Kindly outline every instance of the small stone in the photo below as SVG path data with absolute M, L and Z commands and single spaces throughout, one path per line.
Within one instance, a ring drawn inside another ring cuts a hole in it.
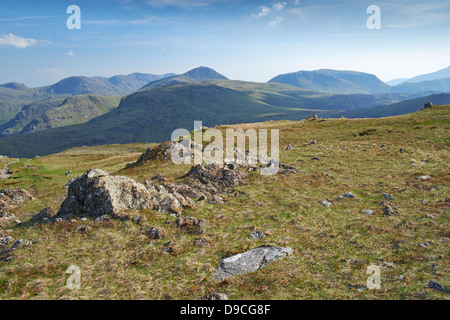
M 320 205 L 321 203 L 324 207 L 328 207 L 332 206 L 332 203 L 326 200 L 322 201 L 320 201 Z
M 76 227 L 75 231 L 77 232 L 86 233 L 88 232 L 90 228 L 87 226 L 80 226 Z
M 257 231 L 250 233 L 248 236 L 249 239 L 256 240 L 264 239 L 265 238 L 265 234 L 261 231 Z
M 420 243 L 419 246 L 422 247 L 426 248 L 426 247 L 430 246 L 430 243 L 426 242 L 422 242 L 424 243 Z
M 389 216 L 393 215 L 394 214 L 394 210 L 391 206 L 387 205 L 383 208 L 383 214 Z
M 445 293 L 448 293 L 448 291 L 443 285 L 438 283 L 434 281 L 430 281 L 426 287 L 432 289 Z
M 209 246 L 211 244 L 205 239 L 203 238 L 199 238 L 194 241 L 194 246 L 198 246 L 203 247 Z
M 415 179 L 417 180 L 427 180 L 431 178 L 431 176 L 427 175 L 422 176 Z
M 286 148 L 285 150 L 292 150 L 292 146 L 290 143 Z
M 207 295 L 206 295 L 203 297 L 198 300 L 229 300 L 227 295 L 222 293 L 215 293 Z
M 367 210 L 363 210 L 362 213 L 367 216 L 370 216 L 374 214 L 373 210 L 365 209 Z
M 392 200 L 392 198 L 389 194 L 385 193 L 383 193 L 383 197 L 387 200 Z
M 162 239 L 160 238 L 164 237 L 164 231 L 160 229 L 158 229 L 154 227 L 153 227 L 149 229 L 145 234 L 155 240 Z
M 320 159 L 320 158 L 316 156 L 311 159 L 312 160 L 319 161 Z
M 430 214 L 426 214 L 426 217 L 432 219 L 436 219 L 436 217 Z

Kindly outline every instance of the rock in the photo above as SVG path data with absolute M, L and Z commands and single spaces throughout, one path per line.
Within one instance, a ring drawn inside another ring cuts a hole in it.
M 310 144 L 313 145 L 313 144 L 317 144 L 317 141 L 315 140 L 310 140 Z
M 206 295 L 199 299 L 200 300 L 229 300 L 227 295 L 222 293 L 214 293 L 212 294 Z
M 353 199 L 357 197 L 353 194 L 354 193 L 349 192 L 347 193 L 342 196 L 337 197 L 336 200 L 347 199 Z
M 264 239 L 265 238 L 265 234 L 261 231 L 257 231 L 250 233 L 248 236 L 249 239 L 256 240 Z
M 387 148 L 386 147 L 385 144 L 382 144 L 381 147 L 383 149 Z
M 394 209 L 389 205 L 386 205 L 383 209 L 383 214 L 389 216 L 394 215 L 395 213 Z
M 105 222 L 105 221 L 109 221 L 108 215 L 103 215 L 99 217 L 97 217 L 94 221 L 94 223 Z
M 430 281 L 427 285 L 426 287 L 432 289 L 445 293 L 448 293 L 448 291 L 443 285 L 438 283 L 434 281 Z
M 154 227 L 151 228 L 145 232 L 146 235 L 155 240 L 156 240 L 160 239 L 164 237 L 164 231 L 160 229 L 158 229 Z
M 285 150 L 292 150 L 292 146 L 290 143 L 286 148 Z
M 68 188 L 76 179 L 77 178 L 71 178 L 66 184 L 64 187 L 64 188 Z
M 224 203 L 224 199 L 221 197 L 217 196 L 213 196 L 212 198 L 208 200 L 208 203 L 213 204 L 222 204 Z
M 434 106 L 432 102 L 426 102 L 428 103 L 424 104 L 424 109 L 432 108 Z
M 323 201 L 318 202 L 321 203 L 324 207 L 328 207 L 332 206 L 332 202 L 325 200 Z
M 363 210 L 362 213 L 367 216 L 370 216 L 374 214 L 375 213 L 371 210 L 366 209 L 368 210 Z
M 0 200 L 2 200 L 13 206 L 22 204 L 25 201 L 33 199 L 33 198 L 30 193 L 25 190 L 17 188 L 12 188 L 14 189 L 4 189 L 0 190 Z
M 8 254 L 13 251 L 19 248 L 30 246 L 32 245 L 32 242 L 24 239 L 19 239 L 14 243 L 10 249 L 5 250 L 1 252 L 0 253 L 0 257 L 4 255 Z
M 14 239 L 10 236 L 8 236 L 0 240 L 0 247 L 2 247 L 6 245 L 9 245 L 13 240 Z
M 320 159 L 320 158 L 316 156 L 310 159 L 313 160 L 319 161 Z
M 4 201 L 0 199 L 0 218 L 7 217 L 11 217 L 14 215 L 11 212 L 11 207 Z
M 430 243 L 426 242 L 422 242 L 424 243 L 420 243 L 419 246 L 422 247 L 426 248 L 426 247 L 430 246 Z
M 388 200 L 392 200 L 392 198 L 389 194 L 385 193 L 382 194 L 385 199 Z
M 404 149 L 402 148 L 400 148 L 399 152 L 402 153 L 404 153 Z
M 209 246 L 211 244 L 205 239 L 203 238 L 199 238 L 194 241 L 194 246 L 198 246 L 203 247 Z
M 65 176 L 68 176 L 72 173 L 69 169 L 67 172 L 66 170 Z
M 39 222 L 45 219 L 51 219 L 55 217 L 57 213 L 56 210 L 50 207 L 43 209 L 37 214 L 31 217 L 30 222 Z
M 424 175 L 424 176 L 419 177 L 415 179 L 416 181 L 419 180 L 427 180 L 431 178 L 432 177 L 428 175 Z
M 86 233 L 88 232 L 90 228 L 87 226 L 79 226 L 75 228 L 76 233 L 77 232 Z
M 206 228 L 210 227 L 210 225 L 206 220 L 202 219 L 198 219 L 194 217 L 189 217 L 183 216 L 185 217 L 181 217 L 176 220 L 176 226 L 182 230 L 180 231 L 182 231 L 189 234 L 197 234 L 202 233 L 204 228 Z
M 435 218 L 436 220 L 436 217 L 430 214 L 426 214 L 426 217 L 434 220 Z
M 130 209 L 153 208 L 153 196 L 144 185 L 136 182 L 128 177 L 120 176 L 110 176 L 107 172 L 100 170 L 89 170 L 79 177 L 69 186 L 68 197 L 64 200 L 58 213 L 58 217 L 83 213 L 91 216 L 98 217 L 106 214 L 119 217 L 122 211 Z
M 242 275 L 262 269 L 267 264 L 285 257 L 293 253 L 293 249 L 289 248 L 265 246 L 261 246 L 250 250 L 241 254 L 236 255 L 222 260 L 219 268 L 215 271 L 213 275 L 215 279 L 222 281 L 232 276 Z

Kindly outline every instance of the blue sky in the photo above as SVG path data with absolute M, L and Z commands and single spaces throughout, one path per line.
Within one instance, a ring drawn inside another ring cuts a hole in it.
M 75 75 L 108 76 L 138 72 L 161 74 L 172 72 L 183 73 L 197 66 L 208 66 L 232 79 L 264 82 L 281 73 L 324 68 L 361 71 L 375 74 L 384 81 L 436 71 L 450 65 L 450 0 L 409 1 L 405 0 L 341 0 L 315 1 L 307 0 L 244 1 L 236 0 L 92 0 L 86 1 L 68 0 L 43 1 L 21 0 L 0 2 L 0 83 L 15 81 L 32 86 L 48 85 L 66 77 Z M 370 15 L 366 12 L 369 5 L 378 5 L 381 10 L 381 30 L 369 30 L 365 24 Z M 69 16 L 66 11 L 71 4 L 81 8 L 81 30 L 69 30 L 65 24 Z

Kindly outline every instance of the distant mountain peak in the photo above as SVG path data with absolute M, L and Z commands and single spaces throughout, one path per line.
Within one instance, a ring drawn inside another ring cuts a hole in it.
M 197 68 L 196 68 L 189 71 L 182 75 L 187 76 L 197 81 L 214 80 L 227 80 L 229 79 L 212 69 L 207 67 L 202 66 Z
M 20 90 L 29 88 L 24 84 L 22 83 L 12 82 L 8 82 L 10 83 L 2 84 L 0 86 L 1 87 L 16 90 Z

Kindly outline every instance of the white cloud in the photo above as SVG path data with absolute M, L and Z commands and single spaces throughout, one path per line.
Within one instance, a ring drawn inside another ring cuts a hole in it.
M 268 27 L 274 27 L 278 24 L 284 21 L 284 18 L 279 16 L 274 20 L 270 21 L 268 25 L 270 26 Z
M 293 3 L 297 6 L 301 4 L 300 0 L 295 0 L 295 3 Z
M 72 50 L 71 49 L 68 53 L 68 56 L 74 57 L 75 55 L 74 51 Z
M 280 3 L 276 3 L 273 5 L 273 9 L 276 10 L 280 11 L 284 9 L 284 7 L 288 4 L 285 2 L 278 2 Z
M 13 46 L 17 48 L 24 48 L 36 45 L 37 44 L 51 44 L 51 42 L 49 41 L 32 39 L 30 38 L 23 38 L 15 35 L 11 33 L 8 33 L 10 34 L 0 37 L 0 46 Z
M 266 16 L 271 12 L 271 9 L 265 6 L 260 6 L 259 8 L 259 12 L 257 14 L 253 14 L 253 18 L 254 17 L 258 18 Z

